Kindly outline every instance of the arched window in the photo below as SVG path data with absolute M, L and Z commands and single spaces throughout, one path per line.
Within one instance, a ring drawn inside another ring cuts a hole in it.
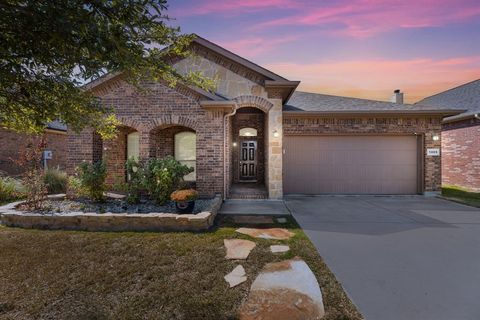
M 127 135 L 127 159 L 129 159 L 132 157 L 136 160 L 140 159 L 139 158 L 139 141 L 140 135 L 139 137 L 139 132 L 133 132 Z
M 186 131 L 175 134 L 175 159 L 181 163 L 190 167 L 194 169 L 194 171 L 184 177 L 185 181 L 196 181 L 196 134 L 193 132 Z
M 257 135 L 257 130 L 253 128 L 242 128 L 241 130 L 240 128 L 239 135 L 242 137 L 256 137 Z

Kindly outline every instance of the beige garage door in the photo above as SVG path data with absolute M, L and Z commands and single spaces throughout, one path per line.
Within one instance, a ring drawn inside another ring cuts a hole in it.
M 416 194 L 418 177 L 417 166 L 418 159 L 417 150 L 417 141 L 415 136 L 284 136 L 284 193 L 321 194 Z

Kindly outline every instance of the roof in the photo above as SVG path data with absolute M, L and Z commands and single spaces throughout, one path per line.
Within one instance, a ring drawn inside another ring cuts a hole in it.
M 398 114 L 411 113 L 432 113 L 452 115 L 461 112 L 457 110 L 451 110 L 418 104 L 414 105 L 410 104 L 402 104 L 380 101 L 364 99 L 323 94 L 295 91 L 287 103 L 283 108 L 283 112 L 314 113 L 394 113 Z
M 464 119 L 474 115 L 480 113 L 480 79 L 478 79 L 453 88 L 422 99 L 417 104 L 427 105 L 444 108 L 457 109 L 467 110 L 464 113 L 445 119 L 447 121 Z
M 47 129 L 55 130 L 60 131 L 67 131 L 67 126 L 63 123 L 61 121 L 55 120 L 57 121 L 53 121 L 47 124 Z

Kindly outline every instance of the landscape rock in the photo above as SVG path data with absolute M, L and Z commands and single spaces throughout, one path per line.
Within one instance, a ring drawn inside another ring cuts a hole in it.
M 271 245 L 270 248 L 271 252 L 274 253 L 281 253 L 288 252 L 290 249 L 291 248 L 287 245 Z
M 242 265 L 238 265 L 238 266 L 234 268 L 231 272 L 224 277 L 225 281 L 229 283 L 230 287 L 231 288 L 236 286 L 246 281 L 247 277 L 244 269 Z
M 236 239 L 224 239 L 224 244 L 226 248 L 226 254 L 225 258 L 228 259 L 247 259 L 247 258 L 251 251 L 256 245 L 254 242 L 248 240 Z
M 287 230 L 288 229 L 278 228 L 261 229 L 253 228 L 240 228 L 235 231 L 237 232 L 251 236 L 251 237 L 267 239 L 286 240 L 290 238 L 295 235 L 295 234 Z
M 322 294 L 315 276 L 306 263 L 302 260 L 298 258 L 285 261 L 267 264 L 252 284 L 249 295 L 247 299 L 240 308 L 239 317 L 242 320 L 289 320 L 320 319 L 325 315 Z

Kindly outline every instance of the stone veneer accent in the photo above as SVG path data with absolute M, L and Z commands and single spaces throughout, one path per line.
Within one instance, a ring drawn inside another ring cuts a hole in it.
M 319 116 L 311 116 L 291 115 L 284 115 L 283 125 L 284 135 L 331 135 L 342 134 L 349 135 L 362 134 L 385 135 L 406 134 L 416 134 L 421 136 L 424 147 L 423 153 L 424 163 L 423 167 L 424 175 L 424 191 L 439 191 L 441 187 L 441 157 L 437 156 L 426 156 L 426 148 L 441 148 L 441 140 L 434 141 L 432 137 L 436 135 L 440 137 L 442 116 L 402 116 L 388 117 L 379 115 L 375 116 L 349 117 Z
M 443 124 L 442 141 L 442 184 L 458 186 L 474 192 L 480 192 L 480 120 L 476 118 Z
M 212 206 L 206 211 L 196 214 L 151 213 L 147 214 L 122 214 L 106 213 L 102 214 L 77 212 L 66 215 L 28 213 L 15 210 L 15 207 L 22 202 L 16 202 L 0 207 L 0 224 L 12 227 L 17 227 L 33 229 L 66 230 L 101 231 L 202 231 L 207 230 L 213 225 L 216 215 L 222 204 L 222 198 L 218 194 L 214 199 Z

